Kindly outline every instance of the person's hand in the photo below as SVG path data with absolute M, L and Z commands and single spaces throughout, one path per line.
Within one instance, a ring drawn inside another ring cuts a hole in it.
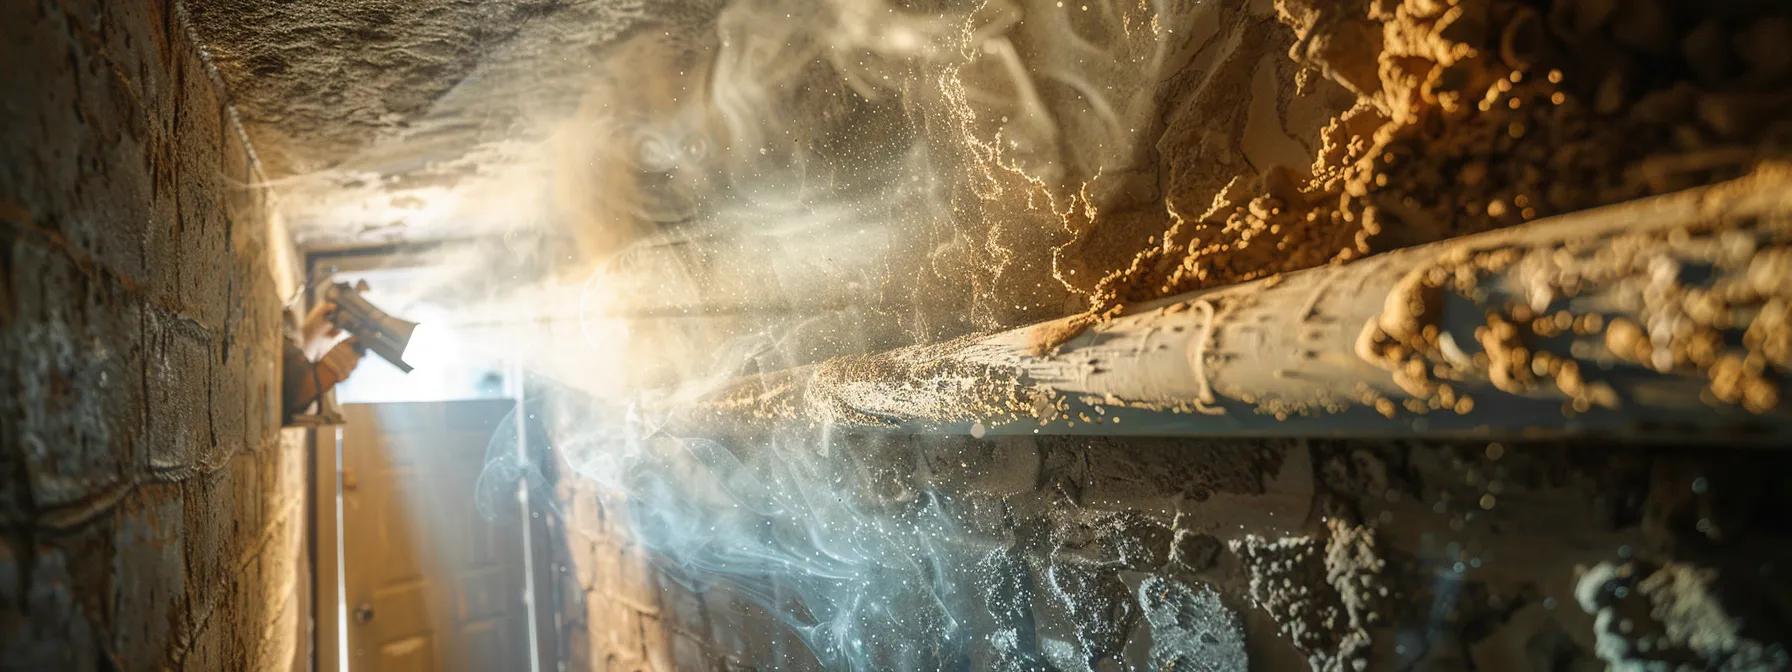
M 331 322 L 330 315 L 338 308 L 333 301 L 323 301 L 313 308 L 307 316 L 300 330 L 300 345 L 308 359 L 316 360 L 323 356 L 327 356 L 325 351 L 339 340 L 343 332 Z
M 351 337 L 336 344 L 316 362 L 317 375 L 322 389 L 326 389 L 348 378 L 359 362 L 363 354 L 355 338 Z
M 295 349 L 289 349 L 284 364 L 285 369 L 282 393 L 283 404 L 288 414 L 301 413 L 319 398 L 321 394 L 347 378 L 357 366 L 362 354 L 356 341 L 351 337 L 330 348 L 320 359 L 314 362 Z

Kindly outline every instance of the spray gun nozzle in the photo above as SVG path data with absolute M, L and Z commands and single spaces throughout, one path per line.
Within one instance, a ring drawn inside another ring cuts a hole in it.
M 336 283 L 326 292 L 326 298 L 337 307 L 330 315 L 331 323 L 355 337 L 357 351 L 372 351 L 404 372 L 409 373 L 413 368 L 401 359 L 418 324 L 389 315 L 366 300 L 360 293 L 368 290 L 368 284 L 363 280 L 352 286 L 346 283 Z

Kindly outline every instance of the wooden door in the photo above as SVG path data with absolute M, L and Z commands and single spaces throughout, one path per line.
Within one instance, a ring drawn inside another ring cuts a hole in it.
M 475 507 L 475 488 L 492 435 L 516 404 L 509 400 L 350 405 L 343 408 L 341 489 L 342 595 L 349 669 L 359 671 L 526 670 L 534 668 L 530 619 L 528 525 L 519 516 L 487 521 Z

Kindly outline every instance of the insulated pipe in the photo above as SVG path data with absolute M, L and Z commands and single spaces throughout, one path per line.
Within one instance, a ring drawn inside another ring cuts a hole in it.
M 1792 438 L 1792 400 L 1784 401 L 1792 343 L 1792 171 L 1767 169 L 1738 181 L 1533 222 L 1529 224 L 1145 304 L 1104 322 L 1078 317 L 1007 332 L 829 362 L 737 380 L 683 408 L 671 426 L 727 431 L 758 425 L 794 422 L 978 435 L 1027 433 L 1182 436 L 1536 437 L 1597 433 L 1603 437 L 1777 442 Z

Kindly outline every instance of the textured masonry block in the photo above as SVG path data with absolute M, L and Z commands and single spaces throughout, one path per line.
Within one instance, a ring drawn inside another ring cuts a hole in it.
M 241 358 L 226 356 L 233 348 L 233 344 L 226 342 L 214 351 L 219 360 L 212 362 L 209 399 L 210 421 L 215 441 L 222 446 L 235 446 L 250 450 L 260 448 L 267 437 L 248 433 L 247 407 L 243 398 L 248 384 L 246 372 L 241 364 Z
M 567 543 L 570 567 L 571 580 L 581 591 L 596 589 L 596 557 L 594 551 L 595 545 L 576 534 L 568 535 Z
M 707 632 L 708 620 L 705 603 L 702 596 L 669 577 L 661 574 L 659 581 L 663 596 L 664 611 L 667 617 L 666 622 L 676 631 L 701 635 Z
M 141 430 L 141 413 L 114 413 L 112 409 L 140 406 L 138 315 L 135 304 L 120 291 L 84 274 L 62 255 L 27 241 L 13 245 L 8 262 L 17 325 L 0 342 L 16 355 L 8 358 L 9 384 L 17 392 L 10 440 L 16 441 L 32 481 L 30 492 L 39 508 L 65 505 L 119 485 L 131 461 L 132 447 Z
M 212 603 L 212 610 L 194 624 L 196 629 L 192 646 L 176 662 L 177 669 L 207 670 L 245 669 L 247 657 L 241 647 L 239 638 L 233 636 L 234 616 L 237 610 L 236 594 L 228 584 L 215 590 L 217 594 Z
M 173 473 L 192 468 L 200 458 L 210 452 L 213 439 L 209 423 L 208 392 L 210 353 L 209 335 L 194 323 L 155 310 L 147 311 L 145 331 L 150 335 L 146 376 L 148 394 L 149 466 L 151 470 Z
M 216 614 L 206 627 L 222 629 L 229 649 L 242 657 L 243 665 L 235 669 L 247 669 L 250 655 L 259 649 L 260 632 L 262 625 L 272 618 L 270 596 L 264 592 L 261 563 L 258 557 L 240 565 L 240 570 L 233 572 L 228 588 L 230 609 Z M 253 627 L 241 627 L 247 623 Z
M 711 651 L 700 642 L 689 636 L 680 633 L 672 636 L 671 649 L 674 669 L 680 672 L 706 672 L 722 669 L 719 657 L 713 655 Z
M 227 581 L 235 568 L 236 550 L 224 545 L 230 537 L 227 525 L 235 508 L 228 495 L 226 472 L 191 477 L 182 482 L 184 518 L 186 530 L 185 545 L 188 578 L 188 597 L 194 622 L 198 624 L 207 622 L 227 596 Z
M 663 622 L 659 618 L 643 616 L 641 620 L 641 633 L 642 649 L 650 669 L 663 671 L 673 669 L 668 633 Z
M 180 176 L 176 229 L 181 247 L 178 299 L 182 309 L 207 328 L 222 330 L 230 280 L 229 221 L 225 214 L 224 183 L 222 179 L 223 161 L 218 147 L 225 138 L 222 123 L 224 113 L 209 85 L 186 88 L 176 135 L 189 141 L 176 156 L 177 170 Z M 186 67 L 187 77 L 207 78 L 203 68 L 194 63 Z M 193 141 L 214 138 L 219 142 Z
M 266 620 L 266 624 L 252 657 L 253 671 L 291 670 L 291 666 L 286 662 L 293 659 L 298 642 L 289 635 L 299 627 L 299 596 L 294 592 L 273 597 L 278 607 Z
M 572 513 L 573 523 L 570 527 L 578 534 L 589 540 L 604 540 L 607 536 L 604 524 L 605 511 L 595 492 L 586 488 L 575 488 L 571 490 Z
M 135 661 L 158 660 L 188 624 L 186 574 L 183 538 L 185 531 L 179 489 L 175 486 L 152 486 L 138 490 L 120 507 L 113 545 L 112 569 L 117 585 L 112 613 L 133 615 L 132 622 L 114 630 L 112 646 L 122 660 Z
M 5 604 L 22 604 L 32 618 L 0 617 L 0 650 L 7 651 L 6 664 L 12 669 L 94 669 L 105 652 L 99 631 L 105 614 L 91 603 L 96 591 L 87 590 L 94 578 L 92 565 L 104 565 L 105 555 L 94 558 L 91 554 L 100 550 L 94 541 L 106 532 L 102 530 L 91 529 L 83 533 L 63 537 L 28 548 L 29 555 L 15 554 L 14 571 L 29 571 L 32 581 L 27 585 L 14 578 L 4 589 Z
M 232 504 L 226 526 L 228 531 L 226 545 L 237 550 L 237 564 L 245 563 L 248 557 L 261 554 L 268 535 L 273 531 L 273 508 L 280 503 L 269 499 L 279 494 L 262 491 L 263 473 L 273 457 L 265 452 L 261 454 L 240 454 L 223 468 L 224 479 L 219 485 Z
M 615 595 L 642 613 L 651 614 L 659 614 L 659 594 L 654 576 L 645 556 L 639 548 L 631 546 L 621 550 L 618 555 L 618 568 L 617 583 Z
M 637 612 L 611 599 L 591 594 L 586 601 L 586 615 L 592 649 L 599 659 L 618 661 L 638 661 L 642 659 L 639 637 L 639 617 Z
M 563 632 L 562 639 L 568 670 L 577 670 L 592 669 L 593 661 L 588 632 L 584 626 L 582 618 L 577 621 L 577 626 L 570 622 L 563 624 Z M 578 667 L 579 663 L 584 663 L 586 667 Z
M 562 564 L 555 563 L 556 567 L 552 590 L 556 593 L 554 598 L 562 611 L 564 619 L 570 620 L 576 618 L 582 617 L 585 594 L 585 588 L 579 585 L 570 568 Z
M 703 594 L 710 625 L 709 642 L 723 653 L 732 657 L 750 659 L 752 652 L 745 635 L 750 623 L 746 617 L 741 603 L 732 591 L 718 588 L 713 588 Z
M 284 669 L 297 639 L 292 604 L 302 535 L 297 505 L 304 490 L 302 442 L 276 437 L 280 303 L 266 253 L 269 204 L 248 156 L 172 5 L 163 0 L 67 0 L 55 3 L 0 3 L 0 62 L 19 64 L 0 79 L 0 207 L 0 348 L 25 355 L 0 361 L 0 383 L 19 392 L 0 399 L 0 472 L 0 522 L 21 533 L 0 538 L 0 669 Z
M 615 597 L 620 589 L 621 567 L 621 551 L 608 543 L 592 544 L 592 553 L 591 557 L 593 578 L 592 591 L 607 597 Z

